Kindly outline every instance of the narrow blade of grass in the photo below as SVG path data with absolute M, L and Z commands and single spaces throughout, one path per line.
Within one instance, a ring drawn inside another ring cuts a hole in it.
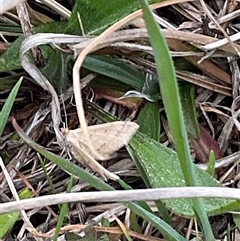
M 182 110 L 174 67 L 166 41 L 161 33 L 160 29 L 154 19 L 153 15 L 150 10 L 146 1 L 145 0 L 141 0 L 142 7 L 145 20 L 151 44 L 153 48 L 154 52 L 158 75 L 159 75 L 159 83 L 166 113 L 173 138 L 181 166 L 182 171 L 185 179 L 186 185 L 191 186 L 195 186 L 198 184 L 196 175 L 194 170 L 187 138 Z M 193 205 L 202 228 L 205 236 L 205 239 L 209 241 L 213 241 L 214 237 L 208 219 L 206 212 L 204 209 L 202 199 L 193 199 Z
M 63 203 L 61 206 L 60 214 L 58 220 L 55 233 L 54 236 L 53 241 L 57 241 L 60 231 L 61 227 L 62 227 L 64 220 L 66 214 L 68 209 L 68 205 L 67 203 Z M 73 176 L 71 176 L 69 181 L 68 184 L 67 188 L 67 192 L 70 192 L 73 185 Z
M 1 118 L 0 125 L 0 137 L 2 134 L 5 126 L 11 110 L 17 94 L 23 78 L 21 77 L 12 90 L 5 103 L 0 113 L 0 120 Z
M 209 155 L 209 159 L 208 166 L 206 172 L 210 175 L 214 177 L 215 169 L 216 158 L 215 155 L 214 151 L 211 150 Z

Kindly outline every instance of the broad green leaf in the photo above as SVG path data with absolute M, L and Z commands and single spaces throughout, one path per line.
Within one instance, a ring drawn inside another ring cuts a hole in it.
M 84 241 L 97 241 L 97 233 L 95 229 L 92 225 L 88 225 L 84 230 L 85 232 L 85 236 L 83 240 Z
M 123 62 L 118 60 L 114 60 L 111 56 L 88 56 L 85 60 L 82 66 L 97 73 L 110 77 L 110 78 L 118 80 L 140 91 L 145 81 L 145 76 L 138 70 L 129 64 L 127 64 Z
M 149 182 L 153 188 L 186 186 L 177 155 L 174 151 L 140 133 L 136 134 L 131 141 L 130 145 L 134 150 L 139 159 L 140 164 L 144 170 Z M 203 201 L 205 209 L 209 215 L 215 215 L 224 213 L 230 211 L 240 211 L 240 202 L 225 199 L 215 198 L 204 198 Z M 164 201 L 164 202 L 170 210 L 177 214 L 188 217 L 193 217 L 194 215 L 191 199 L 172 199 Z M 194 164 L 194 167 L 197 177 L 198 182 L 200 186 L 211 186 L 220 187 L 221 185 L 218 181 L 204 171 L 198 168 Z
M 99 241 L 111 241 L 108 235 L 109 234 L 104 233 L 99 239 Z
M 10 113 L 14 102 L 19 89 L 22 81 L 22 78 L 20 78 L 20 79 L 16 84 L 9 95 L 0 113 L 0 137 L 2 134 L 5 126 Z
M 127 149 L 137 168 L 147 188 L 151 188 L 152 186 L 152 185 L 147 172 L 145 170 L 139 158 L 139 157 L 135 151 L 129 146 L 127 146 Z M 171 224 L 171 218 L 168 211 L 165 206 L 163 202 L 161 200 L 157 200 L 155 201 L 156 207 L 157 207 L 160 214 L 161 214 L 162 218 L 166 223 Z
M 11 45 L 0 57 L 0 72 L 4 72 L 14 70 L 22 69 L 19 53 L 20 51 L 20 47 L 25 37 L 21 36 L 17 38 Z
M 109 219 L 103 217 L 101 220 L 101 226 L 106 227 L 110 227 L 110 224 Z
M 103 217 L 101 220 L 101 226 L 106 227 L 110 227 L 111 225 L 110 226 L 110 221 L 106 218 Z M 108 234 L 106 233 L 104 233 L 99 239 L 99 241 L 110 241 L 113 239 L 110 239 Z
M 69 64 L 72 59 L 72 56 L 67 54 L 60 53 L 60 52 L 55 50 L 49 46 L 41 46 L 41 49 L 45 59 L 48 64 L 41 69 L 39 70 L 44 74 L 42 75 L 47 76 L 47 77 L 49 81 L 55 88 L 57 92 L 57 93 L 61 94 L 62 93 L 67 89 L 69 80 L 68 75 Z
M 198 124 L 196 110 L 194 96 L 195 90 L 194 85 L 184 81 L 179 81 L 178 84 L 180 96 L 182 107 L 184 118 L 184 120 L 187 132 L 190 138 L 199 138 L 200 136 L 200 132 Z
M 58 33 L 62 34 L 66 28 L 68 23 L 67 21 L 56 21 L 52 22 L 49 22 L 41 25 L 33 29 L 37 32 L 35 33 Z
M 0 239 L 4 238 L 4 237 L 8 231 L 10 231 L 13 226 L 20 216 L 20 211 L 16 211 L 12 212 L 3 214 L 0 215 Z M 26 199 L 31 197 L 32 196 L 32 192 L 30 190 L 26 189 L 20 193 L 19 196 L 20 199 Z
M 160 122 L 159 107 L 159 103 L 157 102 L 146 102 L 145 106 L 144 106 L 139 115 L 137 119 L 137 122 L 140 126 L 139 131 L 145 134 L 151 138 L 157 141 L 159 141 L 160 135 Z
M 125 93 L 130 87 L 123 83 L 119 81 L 103 75 L 99 74 L 91 81 L 89 85 L 95 89 L 97 88 L 98 89 L 102 88 L 107 89 L 113 89 L 118 91 L 122 93 Z
M 0 90 L 12 90 L 12 89 L 19 79 L 17 76 L 17 78 L 15 77 L 10 76 L 10 77 L 8 76 L 6 77 L 0 78 Z
M 89 56 L 84 60 L 83 66 L 87 69 L 119 81 L 126 84 L 131 87 L 138 90 L 142 89 L 145 80 L 145 76 L 138 70 L 134 67 L 129 64 L 125 63 L 121 61 L 114 60 L 111 56 Z M 68 82 L 68 77 L 67 73 L 69 68 L 69 62 L 74 58 L 70 55 L 63 54 L 53 49 L 49 46 L 41 46 L 41 51 L 47 62 L 47 64 L 44 68 L 40 69 L 42 73 L 46 76 L 53 86 L 57 89 L 58 93 L 64 92 L 67 86 Z M 22 69 L 19 55 L 20 47 L 23 40 L 20 36 L 0 58 L 0 72 L 18 69 Z
M 20 48 L 22 43 L 24 39 L 24 36 L 19 36 L 10 46 L 0 57 L 0 72 L 4 72 L 14 70 L 22 69 L 19 53 L 20 53 Z M 34 30 L 38 33 L 44 32 L 45 33 L 63 33 L 65 28 L 66 28 L 66 22 L 49 22 L 51 23 L 47 23 L 35 28 Z
M 140 8 L 139 0 L 115 0 L 113 4 L 109 4 L 109 0 L 103 0 L 99 1 L 93 0 L 76 0 L 68 25 L 67 32 L 69 34 L 82 34 L 80 26 L 78 14 L 80 16 L 83 28 L 85 34 L 96 34 L 101 32 L 122 18 L 135 11 Z M 147 2 L 151 3 L 160 2 L 159 0 L 150 0 Z
M 21 76 L 21 74 L 16 74 L 18 75 L 4 77 L 0 78 L 0 91 L 2 90 L 6 90 L 11 91 L 15 85 L 19 80 L 19 79 Z M 36 85 L 32 84 L 34 83 L 30 83 L 27 81 L 23 80 L 21 86 L 21 93 L 29 93 L 29 91 L 39 91 L 40 89 L 40 87 Z

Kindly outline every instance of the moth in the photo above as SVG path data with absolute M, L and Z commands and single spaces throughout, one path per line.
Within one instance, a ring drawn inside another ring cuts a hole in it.
M 91 143 L 95 150 L 103 157 L 101 160 L 108 160 L 112 154 L 121 148 L 125 145 L 127 145 L 133 136 L 137 132 L 139 125 L 133 122 L 127 121 L 117 121 L 113 122 L 96 125 L 91 126 L 87 126 L 89 134 Z M 110 179 L 116 179 L 116 175 L 114 177 L 96 161 L 97 157 L 91 151 L 89 148 L 88 143 L 83 132 L 81 128 L 79 128 L 74 130 L 62 129 L 62 131 L 65 136 L 67 142 L 70 147 L 70 151 L 76 159 L 82 163 L 85 163 L 95 171 L 99 172 L 105 179 L 107 175 Z

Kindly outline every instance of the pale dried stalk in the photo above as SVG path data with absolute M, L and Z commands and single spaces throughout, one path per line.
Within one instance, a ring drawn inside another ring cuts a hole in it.
M 0 214 L 17 210 L 23 210 L 41 207 L 49 205 L 54 205 L 62 203 L 85 202 L 114 202 L 137 201 L 162 200 L 166 199 L 187 198 L 209 198 L 207 197 L 226 198 L 240 200 L 240 189 L 235 188 L 215 187 L 172 187 L 170 188 L 155 188 L 151 189 L 131 190 L 117 191 L 119 190 L 109 191 L 104 191 L 71 193 L 55 194 L 42 196 L 24 200 L 16 201 L 5 203 L 0 204 Z

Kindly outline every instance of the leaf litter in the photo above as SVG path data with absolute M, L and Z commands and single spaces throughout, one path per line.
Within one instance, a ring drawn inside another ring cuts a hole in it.
M 238 137 L 238 109 L 239 83 L 238 79 L 239 73 L 235 49 L 240 50 L 236 42 L 224 45 L 216 40 L 222 40 L 223 36 L 215 23 L 210 20 L 207 12 L 204 17 L 204 9 L 200 2 L 186 1 L 165 1 L 160 7 L 157 13 L 157 21 L 165 28 L 164 32 L 173 55 L 184 58 L 192 64 L 191 68 L 183 61 L 183 66 L 179 66 L 176 60 L 177 75 L 181 79 L 197 86 L 195 97 L 198 104 L 212 107 L 205 112 L 199 108 L 198 121 L 203 129 L 211 133 L 214 146 L 215 141 L 224 144 L 224 156 L 221 160 L 222 166 L 218 166 L 216 177 L 222 184 L 232 186 L 239 186 L 239 179 L 235 179 L 240 166 L 224 166 L 224 163 L 229 163 L 228 158 L 238 151 L 239 142 Z M 23 99 L 16 102 L 13 111 L 25 111 L 25 105 L 37 103 L 40 109 L 30 117 L 25 119 L 21 116 L 19 120 L 21 125 L 32 139 L 47 149 L 66 158 L 66 153 L 62 154 L 62 149 L 56 143 L 55 135 L 52 130 L 54 119 L 49 117 L 49 102 L 44 99 L 44 91 L 31 91 L 31 81 L 28 94 L 20 93 Z M 140 46 L 148 43 L 146 35 L 140 34 L 135 40 L 133 37 L 135 33 L 140 32 L 139 28 L 145 28 L 140 18 L 132 21 L 132 30 L 128 29 L 130 35 L 121 34 L 121 30 L 110 34 L 109 38 L 113 37 L 113 41 L 98 48 L 106 48 L 106 53 L 111 53 L 112 48 L 117 48 L 124 53 L 120 58 L 126 58 L 131 64 L 136 65 L 146 73 L 155 69 L 154 60 L 150 52 L 147 58 L 133 54 L 144 49 Z M 46 177 L 38 163 L 35 153 L 28 146 L 18 147 L 18 154 L 10 157 L 11 161 L 7 165 L 16 189 L 20 191 L 26 184 L 17 176 L 15 171 L 21 171 L 34 188 L 42 195 L 52 192 L 46 182 Z M 233 35 L 238 33 L 238 2 L 228 4 L 224 1 L 213 2 L 209 1 L 208 8 L 213 16 L 220 23 L 224 30 L 228 29 Z M 71 207 L 69 214 L 73 223 L 80 223 L 76 221 L 77 212 L 80 217 L 82 211 L 89 216 L 99 213 L 103 216 L 112 211 L 110 207 L 102 204 L 84 206 L 80 208 L 76 206 Z M 48 172 L 54 184 L 56 192 L 61 192 L 65 191 L 68 175 L 64 172 L 45 160 Z M 105 100 L 98 100 L 98 104 L 121 119 L 127 119 L 132 113 L 127 109 L 114 103 Z M 75 108 L 75 104 L 79 105 L 79 102 L 74 103 L 70 96 L 64 100 L 68 119 L 71 124 L 70 129 L 74 129 L 79 126 Z M 221 224 L 215 226 L 216 236 L 220 238 L 226 229 L 222 228 L 226 223 L 232 224 L 231 217 L 224 215 L 225 219 L 221 219 Z M 136 45 L 134 50 L 125 45 L 113 45 L 121 40 L 113 35 L 117 33 L 121 36 L 128 36 L 128 41 L 133 41 Z M 115 162 L 123 163 L 128 154 L 121 150 L 114 159 L 103 164 L 108 168 Z M 131 177 L 129 169 L 129 177 L 125 171 L 126 180 L 136 188 L 145 187 L 138 176 Z M 168 130 L 162 129 L 160 142 L 172 147 L 171 143 L 166 134 Z M 0 180 L 2 193 L 9 195 L 9 188 L 1 173 Z M 78 190 L 88 190 L 92 188 L 86 183 L 76 182 L 74 187 Z M 85 117 L 91 125 L 99 124 L 88 112 Z M 176 227 L 185 233 L 187 227 L 191 231 L 191 221 L 188 227 L 180 224 Z M 89 147 L 91 156 L 97 159 L 105 159 L 100 157 Z M 84 98 L 88 98 L 88 93 L 92 87 L 86 87 L 83 91 Z M 151 227 L 147 229 L 142 223 L 145 234 L 149 234 L 155 229 Z M 59 119 L 64 115 L 62 105 L 57 114 Z M 8 125 L 4 135 L 15 131 Z M 124 218 L 130 220 L 126 213 L 114 213 Z M 70 47 L 78 54 L 81 49 L 73 45 Z M 48 231 L 54 227 L 54 218 L 49 223 Z M 87 145 L 91 143 L 94 150 L 99 151 L 99 148 L 94 146 L 94 142 L 90 140 Z M 40 11 L 42 7 L 34 3 L 32 7 Z M 159 240 L 161 236 L 156 234 L 151 240 Z M 85 45 L 89 45 L 89 41 L 92 42 L 93 38 L 87 38 Z M 89 127 L 80 133 L 91 130 L 92 129 Z M 0 200 L 7 201 L 4 195 Z M 173 215 L 173 219 L 182 220 Z M 196 67 L 199 71 L 195 71 L 192 66 Z M 34 219 L 38 219 L 38 214 L 35 215 Z M 197 48 L 198 52 L 190 50 Z M 81 88 L 74 88 L 75 92 Z M 56 126 L 60 127 L 60 120 Z M 232 101 L 229 96 L 234 98 L 231 106 Z M 185 219 L 181 224 L 186 224 Z M 15 74 L 11 73 L 13 79 Z M 207 139 L 205 145 L 209 144 Z M 7 151 L 3 149 L 4 155 Z M 215 42 L 214 46 L 209 45 Z M 96 51 L 97 47 L 93 50 L 88 51 Z M 187 43 L 191 43 L 191 48 Z M 143 239 L 142 234 L 139 238 Z M 173 19 L 172 15 L 177 17 Z M 69 38 L 66 42 L 70 42 Z

